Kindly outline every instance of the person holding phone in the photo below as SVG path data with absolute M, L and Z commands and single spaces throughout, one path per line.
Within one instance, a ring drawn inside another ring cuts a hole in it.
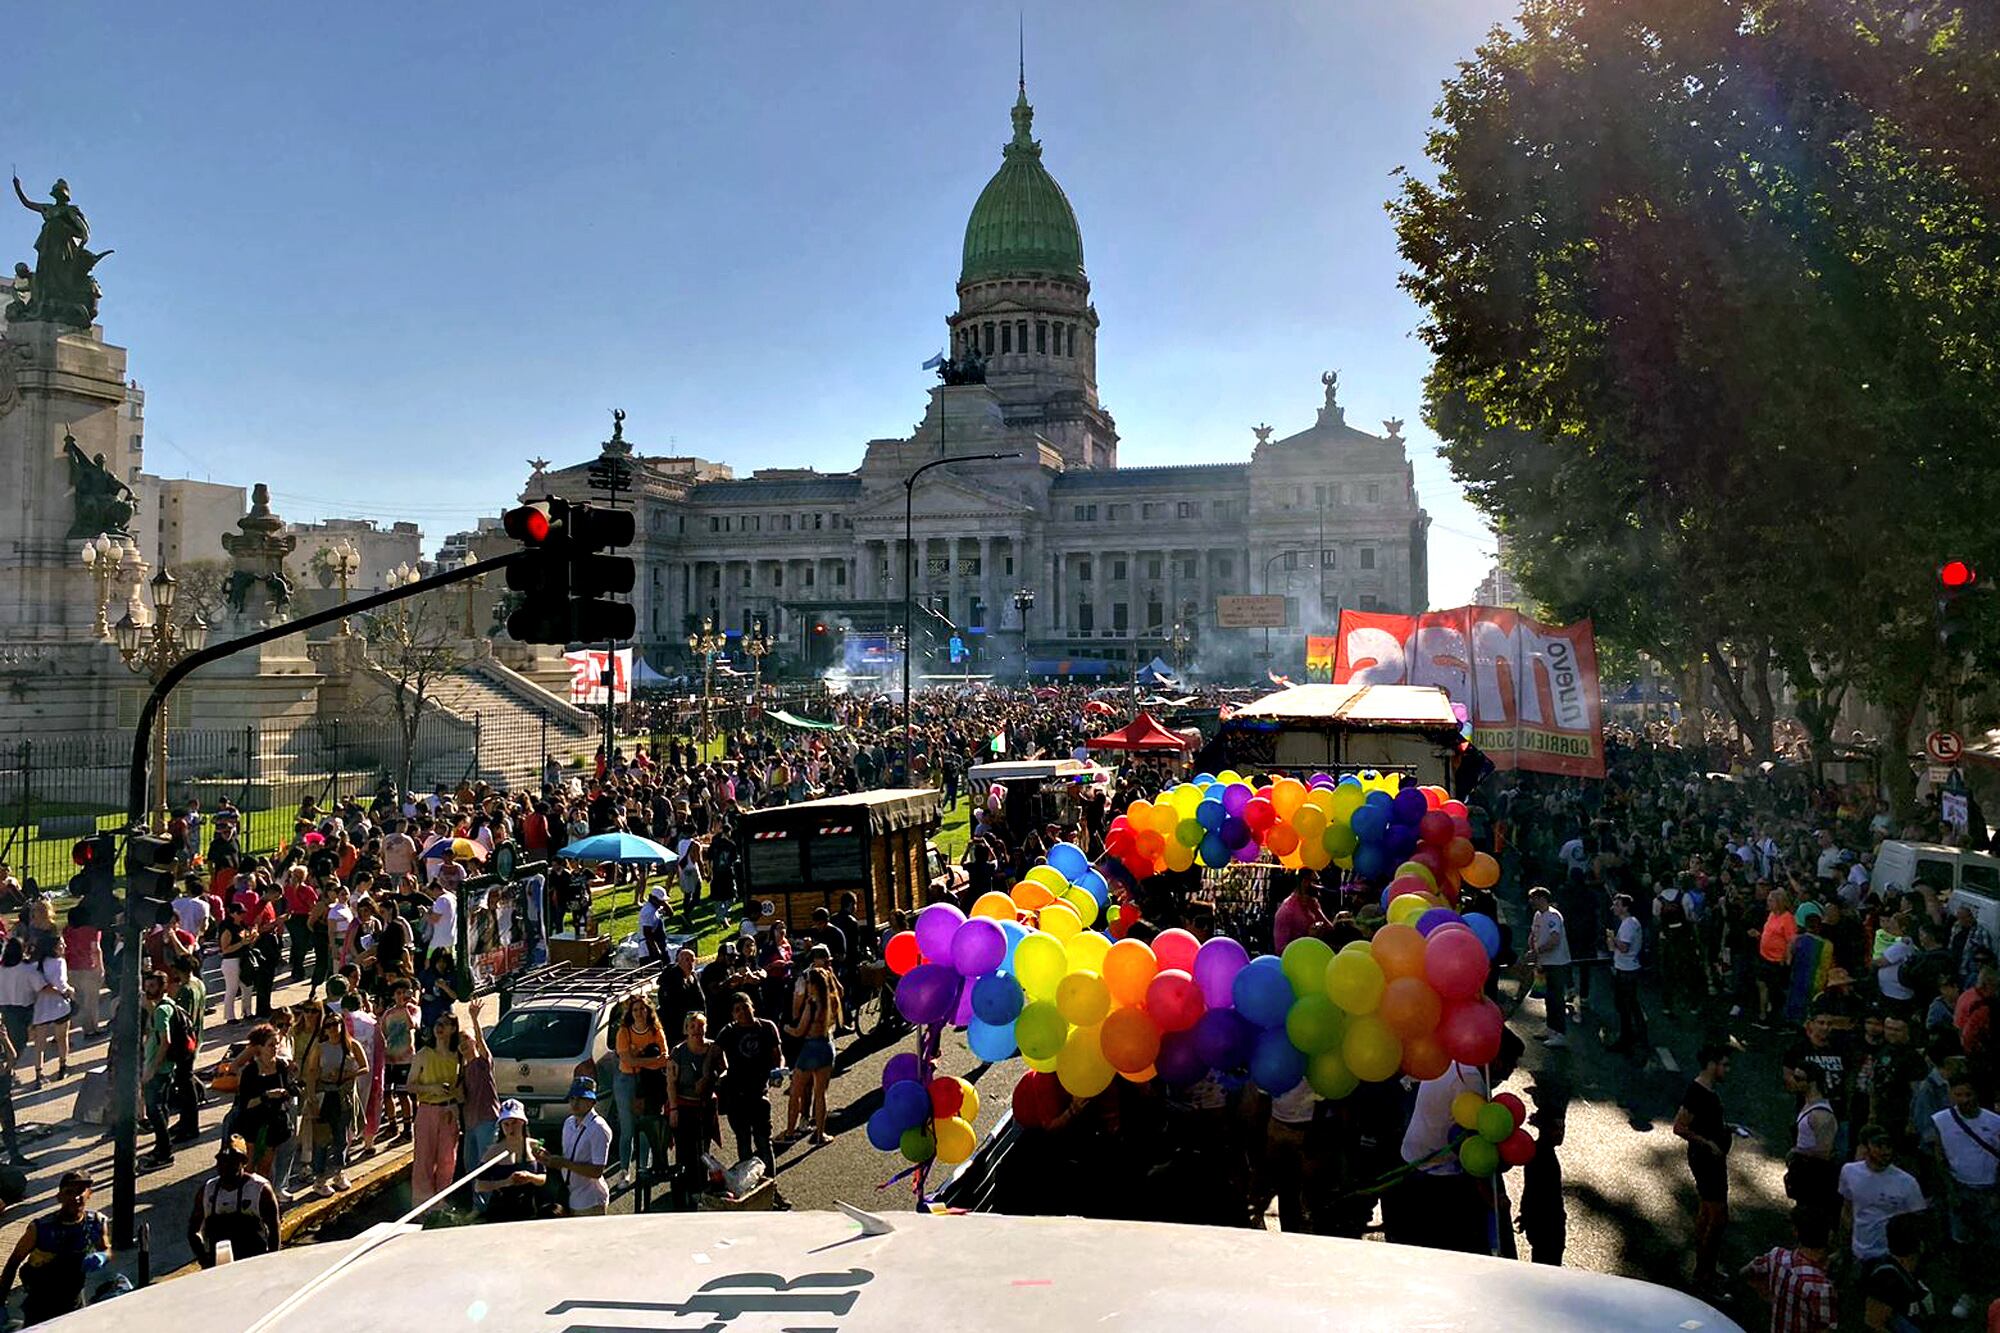
M 229 1126 L 231 1132 L 243 1138 L 248 1148 L 250 1171 L 270 1180 L 279 1148 L 293 1137 L 292 1114 L 301 1093 L 293 1064 L 279 1055 L 279 1037 L 274 1025 L 263 1022 L 248 1033 L 247 1058 L 241 1068 Z

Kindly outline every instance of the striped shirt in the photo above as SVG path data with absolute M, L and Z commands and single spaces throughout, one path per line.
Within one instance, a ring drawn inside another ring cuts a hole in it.
M 1836 1328 L 1834 1289 L 1830 1278 L 1823 1268 L 1796 1250 L 1777 1247 L 1751 1261 L 1751 1272 L 1768 1285 L 1771 1304 L 1770 1333 L 1831 1333 Z

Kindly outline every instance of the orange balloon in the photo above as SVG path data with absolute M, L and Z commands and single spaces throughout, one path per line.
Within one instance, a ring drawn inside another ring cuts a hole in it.
M 1417 976 L 1401 976 L 1389 982 L 1382 992 L 1377 1011 L 1384 1024 L 1407 1044 L 1414 1039 L 1428 1036 L 1434 1031 L 1442 1015 L 1442 1000 L 1426 980 Z
M 1112 995 L 1114 1006 L 1125 1007 L 1143 1005 L 1147 988 L 1158 971 L 1158 961 L 1150 945 L 1137 939 L 1119 939 L 1106 951 L 1102 965 L 1101 974 Z
M 1390 923 L 1379 928 L 1372 938 L 1372 955 L 1389 981 L 1401 978 L 1422 978 L 1425 941 L 1413 925 Z
M 1152 1066 L 1160 1051 L 1161 1031 L 1141 1007 L 1127 1007 L 1114 1010 L 1105 1018 L 1099 1033 L 1101 1046 L 1105 1058 L 1115 1070 L 1125 1073 L 1133 1073 Z
M 1404 1041 L 1402 1048 L 1402 1072 L 1421 1081 L 1436 1078 L 1444 1074 L 1450 1066 L 1451 1060 L 1433 1035 L 1425 1035 Z
M 1294 853 L 1299 847 L 1300 837 L 1295 828 L 1287 823 L 1280 821 L 1269 826 L 1264 832 L 1263 843 L 1266 849 L 1281 857 Z
M 1033 880 L 1023 880 L 1012 889 L 1011 894 L 1012 900 L 1016 906 L 1024 910 L 1035 911 L 1054 902 L 1054 895 L 1043 885 Z
M 1150 1065 L 1144 1069 L 1132 1072 L 1124 1071 L 1118 1071 L 1119 1077 L 1138 1085 L 1148 1084 L 1157 1078 L 1157 1068 Z

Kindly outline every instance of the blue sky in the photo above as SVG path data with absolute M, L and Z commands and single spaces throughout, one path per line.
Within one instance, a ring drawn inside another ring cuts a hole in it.
M 619 404 L 641 449 L 695 453 L 735 465 L 853 467 L 867 438 L 906 433 L 923 411 L 926 357 L 942 345 L 966 213 L 1000 159 L 1015 76 L 1015 6 L 891 2 L 548 5 L 485 0 L 478 4 L 30 6 L 12 15 L 0 109 L 7 154 L 35 195 L 66 175 L 105 247 L 103 325 L 148 391 L 148 470 L 272 486 L 287 517 L 414 517 L 435 541 L 511 501 L 534 454 L 568 462 L 595 448 Z M 1433 519 L 1433 605 L 1462 602 L 1486 568 L 1492 543 L 1416 421 L 1425 364 L 1383 207 L 1397 165 L 1417 165 L 1439 83 L 1511 7 L 1505 0 L 1304 0 L 1292 3 L 1025 2 L 1029 83 L 1046 161 L 1077 208 L 1101 326 L 1099 382 L 1129 465 L 1245 458 L 1260 420 L 1289 432 L 1311 423 L 1321 369 L 1338 368 L 1351 422 L 1408 418 L 1420 494 Z M 4 258 L 29 257 L 35 219 L 8 208 Z

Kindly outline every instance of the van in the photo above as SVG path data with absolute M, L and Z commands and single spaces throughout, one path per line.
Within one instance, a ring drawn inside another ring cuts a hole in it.
M 532 1123 L 545 1135 L 568 1115 L 568 1092 L 582 1065 L 597 1071 L 599 1095 L 608 1107 L 615 1064 L 616 1027 L 626 1001 L 636 995 L 656 997 L 663 969 L 658 962 L 637 968 L 578 967 L 565 962 L 527 970 L 510 982 L 501 1019 L 487 1035 L 498 1096 L 522 1100 Z
M 1971 905 L 1980 924 L 1993 936 L 2000 939 L 2000 857 L 1947 845 L 1889 840 L 1878 846 L 1870 886 L 1878 896 L 1928 885 L 1942 896 L 1949 892 L 1953 909 L 1960 905 Z

